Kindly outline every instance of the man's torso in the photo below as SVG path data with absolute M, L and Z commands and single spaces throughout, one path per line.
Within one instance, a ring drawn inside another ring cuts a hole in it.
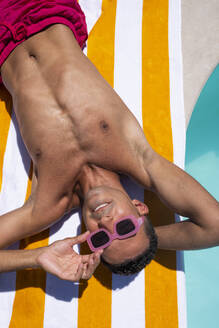
M 53 25 L 46 30 L 35 35 L 17 47 L 9 57 L 2 67 L 2 74 L 4 83 L 12 95 L 14 107 L 23 139 L 36 166 L 42 185 L 60 189 L 60 193 L 71 193 L 83 170 L 83 167 L 91 164 L 137 177 L 136 171 L 140 169 L 138 160 L 147 149 L 148 145 L 142 131 L 134 117 L 122 101 L 83 54 L 70 29 L 62 25 Z

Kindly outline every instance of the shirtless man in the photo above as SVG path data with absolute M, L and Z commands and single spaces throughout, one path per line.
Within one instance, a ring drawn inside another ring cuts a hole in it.
M 4 271 L 31 266 L 40 266 L 61 278 L 73 280 L 80 277 L 88 277 L 93 271 L 98 263 L 101 252 L 104 260 L 117 272 L 132 273 L 133 269 L 127 269 L 127 263 L 137 258 L 136 273 L 141 262 L 142 255 L 149 250 L 149 254 L 140 270 L 151 260 L 156 246 L 156 234 L 158 238 L 158 247 L 168 249 L 194 249 L 214 246 L 219 244 L 219 203 L 197 182 L 183 171 L 154 152 L 148 143 L 140 126 L 127 107 L 103 78 L 81 50 L 71 30 L 65 25 L 55 24 L 25 40 L 12 52 L 1 67 L 3 83 L 12 95 L 14 107 L 22 136 L 34 164 L 36 176 L 36 187 L 30 200 L 19 209 L 1 216 L 0 227 L 0 244 L 2 248 L 17 240 L 41 231 L 55 222 L 67 211 L 79 204 L 79 199 L 83 200 L 83 218 L 90 233 L 103 227 L 112 234 L 114 221 L 132 215 L 143 220 L 138 232 L 131 237 L 123 240 L 116 239 L 109 246 L 95 255 L 82 257 L 77 255 L 77 274 L 73 277 L 62 272 L 57 262 L 57 258 L 67 262 L 71 252 L 68 244 L 68 253 L 65 257 L 66 247 L 62 247 L 61 241 L 44 249 L 29 251 L 0 251 L 0 270 Z M 121 172 L 131 177 L 146 188 L 155 192 L 165 204 L 179 214 L 191 218 L 183 222 L 155 228 L 155 235 L 147 218 L 148 210 L 147 206 L 139 201 L 130 199 L 121 185 L 118 176 L 115 172 Z M 89 234 L 79 237 L 79 242 L 84 241 Z

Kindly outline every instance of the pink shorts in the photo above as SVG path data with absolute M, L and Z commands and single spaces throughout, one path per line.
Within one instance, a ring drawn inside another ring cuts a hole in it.
M 0 0 L 0 67 L 12 51 L 21 43 L 34 34 L 53 24 L 60 23 L 68 26 L 72 31 L 81 48 L 83 48 L 87 39 L 87 30 L 85 16 L 76 0 L 4 0 Z M 0 77 L 0 84 L 1 82 L 1 75 Z

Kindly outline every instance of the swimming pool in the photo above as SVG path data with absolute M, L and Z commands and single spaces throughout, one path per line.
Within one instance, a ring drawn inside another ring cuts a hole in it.
M 206 83 L 195 106 L 187 131 L 186 154 L 186 160 L 185 167 L 186 171 L 199 181 L 218 201 L 219 199 L 219 64 Z M 188 328 L 219 328 L 219 322 L 219 247 L 215 247 L 207 250 L 191 251 L 184 252 L 186 279 L 187 301 Z

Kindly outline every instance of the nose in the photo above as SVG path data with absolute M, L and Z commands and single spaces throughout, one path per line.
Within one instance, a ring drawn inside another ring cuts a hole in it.
M 102 216 L 98 224 L 99 228 L 104 228 L 110 232 L 113 233 L 113 218 L 110 216 Z

